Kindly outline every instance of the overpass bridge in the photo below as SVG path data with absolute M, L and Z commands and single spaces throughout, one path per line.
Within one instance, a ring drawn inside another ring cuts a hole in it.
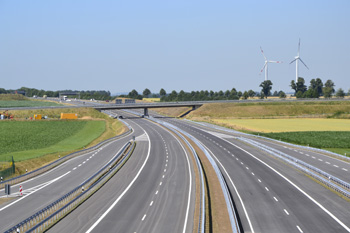
M 86 102 L 79 100 L 81 101 L 72 101 L 68 103 L 72 105 L 56 106 L 49 106 L 27 107 L 20 107 L 0 108 L 0 112 L 7 110 L 24 110 L 47 109 L 56 109 L 75 108 L 79 108 L 88 107 L 93 108 L 99 111 L 107 110 L 124 109 L 144 109 L 144 115 L 148 117 L 148 109 L 153 108 L 160 108 L 183 107 L 192 107 L 192 111 L 196 109 L 203 105 L 203 102 L 170 102 L 148 103 L 138 103 L 116 104 L 106 104 L 90 102 Z
M 203 103 L 193 102 L 163 102 L 161 103 L 143 103 L 123 104 L 110 104 L 94 106 L 95 109 L 100 111 L 104 110 L 125 109 L 144 109 L 144 115 L 148 117 L 148 109 L 153 108 L 161 108 L 182 107 L 192 107 L 192 111 L 198 108 L 203 105 Z

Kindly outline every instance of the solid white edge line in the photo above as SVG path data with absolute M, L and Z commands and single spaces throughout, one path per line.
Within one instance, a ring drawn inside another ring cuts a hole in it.
M 114 202 L 103 214 L 86 232 L 86 233 L 90 233 L 106 216 L 114 207 L 120 200 L 130 188 L 134 183 L 139 176 L 143 169 L 150 155 L 151 146 L 151 142 L 149 136 L 145 130 L 140 126 L 141 129 L 146 133 L 149 143 L 148 153 L 146 158 L 142 166 L 134 178 L 131 182 L 123 192 Z
M 302 229 L 297 225 L 298 226 L 296 226 L 300 233 L 303 233 Z
M 245 214 L 247 218 L 248 223 L 251 230 L 251 233 L 252 233 L 256 232 L 254 230 L 248 214 L 246 210 L 245 206 L 241 197 L 238 191 L 231 178 L 227 172 L 225 168 L 222 164 L 213 153 L 209 148 L 208 148 L 201 142 L 202 145 L 212 154 L 215 159 L 220 165 L 223 169 L 230 181 L 240 201 Z
M 192 177 L 191 173 L 190 164 L 189 160 L 188 155 L 185 149 L 179 140 L 169 129 L 165 128 L 164 129 L 169 132 L 168 133 L 174 137 L 182 148 L 185 153 L 188 165 L 189 176 L 190 178 L 189 187 L 188 200 L 186 212 L 184 225 L 183 232 L 184 233 L 186 232 L 186 228 L 188 220 L 189 215 L 190 201 L 191 198 L 190 198 L 192 190 Z M 155 123 L 151 121 L 153 124 L 157 124 Z M 166 170 L 165 168 L 164 173 Z
M 20 201 L 34 193 L 51 184 L 63 177 L 70 173 L 72 171 L 68 171 L 68 172 L 46 183 L 48 184 L 44 185 L 31 193 L 7 205 L 0 209 L 0 212 L 5 209 Z
M 347 231 L 350 232 L 350 228 L 347 226 L 335 216 L 328 210 L 318 202 L 314 199 L 308 194 L 298 186 L 291 181 L 286 177 L 273 168 L 269 165 L 263 161 L 256 157 L 254 155 L 240 147 L 227 140 L 223 138 L 222 139 L 235 147 L 243 151 L 273 171 L 289 183 L 299 191 L 303 194 L 310 200 L 319 207 L 332 218 Z

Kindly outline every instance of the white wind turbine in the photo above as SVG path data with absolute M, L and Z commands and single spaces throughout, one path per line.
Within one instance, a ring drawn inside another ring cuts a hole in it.
M 293 61 L 290 62 L 291 65 L 294 61 L 296 64 L 296 82 L 298 82 L 298 61 L 300 60 L 304 65 L 307 69 L 309 69 L 307 65 L 301 60 L 300 55 L 300 37 L 299 39 L 298 50 L 298 54 Z
M 280 61 L 272 61 L 268 60 L 264 54 L 264 53 L 261 47 L 260 48 L 265 60 L 265 63 L 262 69 L 261 70 L 262 73 L 265 68 L 265 81 L 268 80 L 268 63 L 283 63 Z

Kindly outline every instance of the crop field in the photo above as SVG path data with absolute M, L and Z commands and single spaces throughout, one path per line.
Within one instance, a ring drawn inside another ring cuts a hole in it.
M 312 147 L 325 149 L 341 154 L 345 154 L 350 155 L 350 131 L 321 131 L 317 132 L 313 131 L 309 132 L 305 132 L 295 132 L 273 133 L 260 133 L 260 136 L 265 136 L 271 138 L 288 142 L 296 144 L 309 146 Z
M 85 146 L 98 137 L 105 131 L 105 121 L 85 121 L 81 120 L 75 121 L 60 121 L 54 120 L 46 121 L 4 121 L 0 122 L 0 149 L 0 159 L 10 155 L 14 156 L 15 162 L 38 157 L 51 153 L 63 151 L 69 151 L 81 148 Z
M 22 100 L 0 100 L 0 108 L 20 107 L 38 107 L 45 106 L 43 107 L 50 106 L 61 106 L 60 104 L 53 102 L 40 101 Z
M 301 117 L 331 117 L 338 112 L 337 118 L 341 115 L 345 115 L 350 113 L 350 101 L 323 101 L 315 102 L 309 101 L 311 102 L 274 102 L 244 103 L 220 103 L 206 104 L 189 114 L 188 118 L 197 119 L 202 117 L 209 118 L 278 118 Z
M 242 130 L 258 132 L 284 132 L 307 131 L 350 131 L 350 119 L 338 119 L 316 118 L 301 118 L 279 119 L 217 119 L 215 118 L 210 120 L 212 122 L 221 125 L 230 127 L 238 130 Z
M 160 98 L 143 98 L 142 101 L 149 102 L 159 102 L 160 100 Z

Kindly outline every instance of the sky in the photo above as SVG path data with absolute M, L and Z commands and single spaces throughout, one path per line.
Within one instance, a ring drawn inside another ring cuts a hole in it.
M 260 45 L 268 59 L 282 61 L 282 64 L 269 64 L 269 79 L 273 84 L 273 90 L 281 90 L 291 93 L 290 82 L 295 79 L 295 63 L 289 64 L 297 54 L 299 37 L 301 41 L 300 56 L 309 68 L 300 65 L 299 76 L 304 78 L 308 86 L 312 78 L 332 79 L 337 88 L 350 89 L 349 69 L 350 55 L 350 0 L 273 1 L 197 0 L 150 0 L 146 1 L 134 0 L 123 1 L 115 0 L 61 0 L 51 1 L 43 0 L 19 1 L 0 0 L 0 88 L 11 89 L 26 87 L 48 90 L 107 90 L 113 93 L 130 92 L 133 88 L 140 92 L 147 88 L 157 94 L 162 87 L 168 92 L 175 91 L 210 90 L 217 91 L 235 88 L 242 91 L 252 89 L 259 92 L 259 85 L 264 79 L 264 72 L 260 72 L 264 64 L 264 58 L 261 53 Z

